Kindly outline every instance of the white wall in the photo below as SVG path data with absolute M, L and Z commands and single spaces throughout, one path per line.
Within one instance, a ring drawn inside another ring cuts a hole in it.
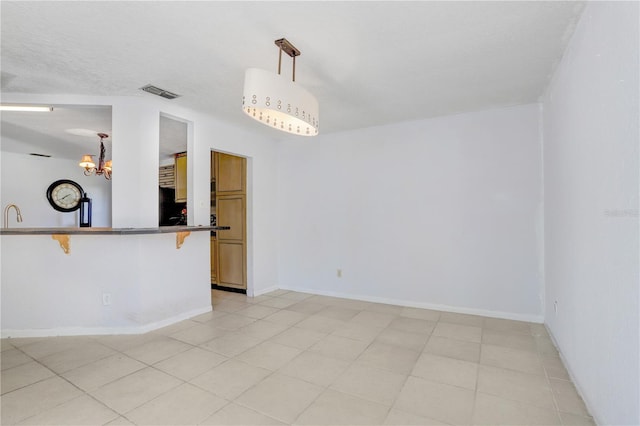
M 3 93 L 3 102 L 90 105 L 112 105 L 112 157 L 114 165 L 114 172 L 112 182 L 112 227 L 156 227 L 158 214 L 157 172 L 159 165 L 159 115 L 163 113 L 192 123 L 188 139 L 188 167 L 189 225 L 209 225 L 210 173 L 210 150 L 216 150 L 248 157 L 248 206 L 247 215 L 248 249 L 248 291 L 258 294 L 278 286 L 277 253 L 274 249 L 278 237 L 277 218 L 278 193 L 277 184 L 278 157 L 276 140 L 263 136 L 264 132 L 252 131 L 257 124 L 247 117 L 247 126 L 240 128 L 229 125 L 209 115 L 185 108 L 166 100 L 149 95 L 138 97 L 123 97 Z M 199 267 L 209 269 L 208 263 Z M 1 170 L 3 180 L 6 175 Z M 274 131 L 274 137 L 280 136 Z
M 539 138 L 539 105 L 522 106 L 377 127 L 281 143 L 279 164 L 280 218 L 279 278 L 281 287 L 406 304 L 542 322 L 541 225 L 541 148 Z M 337 278 L 337 269 L 342 269 L 342 278 Z
M 638 217 L 639 69 L 639 6 L 638 2 L 594 2 L 588 4 L 544 99 L 544 142 L 546 307 L 545 320 L 578 387 L 598 424 L 640 424 L 639 363 L 639 234 Z M 557 300 L 558 308 L 555 315 L 554 304 Z
M 60 212 L 53 209 L 46 198 L 46 191 L 50 184 L 59 179 L 69 179 L 78 182 L 92 200 L 92 227 L 111 227 L 111 183 L 100 176 L 84 176 L 83 169 L 78 166 L 78 161 L 50 158 L 37 157 L 28 155 L 3 152 L 1 156 L 1 163 L 0 204 L 3 208 L 10 203 L 17 204 L 21 211 L 24 222 L 17 224 L 15 212 L 10 212 L 9 227 L 79 227 L 79 211 L 67 213 Z
M 176 249 L 175 234 L 145 235 L 70 235 L 70 254 L 65 254 L 51 235 L 5 235 L 0 238 L 2 257 L 2 307 L 1 311 L 2 337 L 90 334 L 140 333 L 211 309 L 209 287 L 201 284 L 209 277 L 206 270 L 192 267 L 193 263 L 205 264 L 209 253 L 201 248 L 208 245 L 209 232 L 194 232 L 185 240 L 180 250 Z M 104 307 L 102 297 L 105 293 L 111 295 L 111 304 Z
M 195 192 L 194 207 L 198 214 L 195 224 L 209 224 L 210 174 L 210 152 L 214 150 L 247 157 L 247 264 L 248 294 L 258 295 L 278 288 L 277 243 L 279 237 L 278 228 L 278 143 L 241 129 L 223 131 L 219 123 L 203 115 L 196 115 L 194 119 L 193 151 L 189 144 L 189 151 L 197 154 L 188 158 L 188 168 L 195 173 L 188 176 L 188 191 Z M 252 129 L 256 126 L 263 126 L 247 117 L 247 129 Z
M 193 306 L 210 307 L 210 293 L 209 234 L 204 232 L 192 234 L 185 243 L 188 249 L 175 250 L 175 235 L 163 236 L 174 239 L 173 244 L 157 248 L 153 235 L 132 244 L 126 236 L 96 236 L 72 237 L 72 254 L 62 262 L 74 259 L 74 271 L 71 275 L 49 274 L 50 270 L 58 271 L 61 251 L 49 237 L 23 236 L 3 236 L 2 241 L 2 327 L 16 333 L 29 327 L 47 335 L 46 327 L 72 329 L 124 327 L 162 322 L 163 318 L 176 318 L 187 312 L 193 312 Z M 248 231 L 248 294 L 258 294 L 277 287 L 277 225 L 277 145 L 275 141 L 219 121 L 210 116 L 181 107 L 168 101 L 151 97 L 105 97 L 62 95 L 28 95 L 3 93 L 3 102 L 57 104 L 112 105 L 112 142 L 113 176 L 112 182 L 112 227 L 157 227 L 158 207 L 159 124 L 160 112 L 192 122 L 188 137 L 188 161 L 189 225 L 209 225 L 210 173 L 210 150 L 215 149 L 248 157 L 249 166 L 247 227 Z M 13 308 L 39 290 L 45 282 L 56 295 L 65 294 L 56 307 L 46 298 L 34 305 L 34 313 L 27 315 Z M 128 288 L 123 297 L 115 296 L 109 312 L 99 308 L 99 313 L 112 312 L 99 323 L 90 309 L 76 307 L 93 306 L 105 291 L 121 294 L 120 285 Z M 12 180 L 3 166 L 2 181 L 12 191 L 21 183 Z M 75 325 L 60 320 L 58 312 L 66 312 L 64 304 L 68 305 Z M 29 243 L 46 240 L 42 249 L 30 249 Z M 74 272 L 82 268 L 90 270 L 89 279 Z M 116 275 L 94 279 L 95 275 L 112 273 Z M 134 311 L 130 307 L 136 298 L 140 299 Z M 24 260 L 13 261 L 18 252 Z M 181 296 L 172 298 L 176 291 L 182 291 Z M 74 290 L 82 285 L 82 293 Z M 196 298 L 201 305 L 192 304 Z M 46 274 L 48 281 L 41 280 Z

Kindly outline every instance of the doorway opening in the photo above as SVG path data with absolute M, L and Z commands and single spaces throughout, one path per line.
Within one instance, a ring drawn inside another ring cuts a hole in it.
M 229 230 L 211 232 L 210 250 L 211 262 L 211 289 L 216 289 L 246 294 L 247 288 L 247 238 L 246 227 L 247 193 L 247 163 L 246 158 L 216 151 L 211 151 L 211 160 L 210 187 L 211 188 L 210 221 L 212 225 L 229 226 Z
M 188 173 L 187 160 L 187 151 L 190 122 L 178 117 L 172 116 L 161 112 L 159 123 L 159 173 L 158 177 L 159 197 L 159 213 L 158 226 L 172 226 L 187 225 L 187 177 Z

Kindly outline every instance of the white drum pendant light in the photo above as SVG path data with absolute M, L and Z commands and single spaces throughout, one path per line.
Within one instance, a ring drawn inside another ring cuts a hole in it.
M 312 94 L 295 82 L 295 57 L 300 55 L 300 51 L 284 38 L 274 41 L 280 48 L 279 57 L 278 74 L 255 68 L 247 69 L 245 76 L 243 100 L 243 110 L 247 115 L 264 124 L 276 129 L 297 135 L 314 136 L 318 134 L 319 126 L 319 109 L 317 100 Z M 293 75 L 292 82 L 280 75 L 282 55 L 283 51 L 293 58 Z

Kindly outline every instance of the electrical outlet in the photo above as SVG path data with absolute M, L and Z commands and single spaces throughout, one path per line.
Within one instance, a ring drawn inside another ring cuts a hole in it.
M 111 305 L 111 294 L 109 293 L 103 293 L 102 296 L 102 300 L 103 306 L 107 306 Z
M 337 277 L 340 278 L 342 277 L 342 269 L 337 269 Z

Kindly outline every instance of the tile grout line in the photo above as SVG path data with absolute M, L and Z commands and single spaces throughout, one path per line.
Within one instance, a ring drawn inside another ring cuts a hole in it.
M 420 351 L 417 359 L 411 371 L 407 374 L 402 386 L 397 394 L 394 399 L 388 410 L 384 420 L 386 422 L 391 412 L 394 408 L 396 404 L 398 399 L 410 377 L 414 377 L 411 374 L 415 368 L 415 365 L 423 354 L 427 344 L 433 335 L 433 331 L 435 330 L 435 325 L 430 334 L 428 339 L 426 339 L 421 351 Z M 436 323 L 437 325 L 437 320 Z
M 329 390 L 333 383 L 324 386 L 322 391 L 314 398 L 312 402 L 307 405 L 296 417 L 292 423 L 292 424 L 296 424 L 296 422 L 305 411 L 311 407 L 315 401 L 319 399 L 322 394 Z M 362 354 L 370 347 L 373 342 L 372 340 L 367 346 L 360 354 L 356 359 L 350 360 L 350 365 L 344 369 L 342 373 L 351 367 Z M 355 340 L 354 338 L 350 340 Z M 303 380 L 302 378 L 298 380 Z M 328 334 L 331 335 L 333 334 Z M 351 395 L 354 396 L 356 395 Z
M 219 364 L 209 368 L 206 371 L 199 373 L 194 378 L 206 373 L 231 360 L 235 360 L 239 362 L 244 362 L 236 358 L 244 353 L 251 350 L 260 345 L 270 341 L 280 335 L 292 329 L 307 330 L 318 331 L 297 326 L 302 322 L 316 315 L 329 319 L 348 323 L 352 318 L 344 320 L 328 316 L 326 317 L 319 314 L 333 307 L 342 307 L 342 305 L 335 305 L 327 303 L 323 303 L 306 300 L 314 296 L 309 296 L 303 299 L 296 299 L 293 304 L 280 308 L 276 308 L 272 306 L 264 306 L 277 310 L 261 318 L 254 318 L 237 312 L 250 309 L 253 306 L 259 306 L 263 302 L 250 303 L 246 303 L 248 306 L 229 312 L 223 311 L 217 312 L 225 312 L 223 316 L 230 315 L 239 315 L 253 320 L 253 322 L 234 329 L 229 329 L 228 333 L 242 333 L 245 328 L 262 321 L 281 326 L 285 326 L 284 329 L 266 338 L 256 338 L 260 342 L 230 357 L 202 346 L 222 336 L 214 337 L 214 338 L 198 344 L 181 340 L 173 335 L 179 333 L 184 330 L 178 330 L 171 334 L 167 335 L 159 333 L 156 335 L 158 339 L 169 339 L 187 346 L 187 348 L 174 354 L 151 363 L 146 362 L 129 355 L 125 352 L 145 345 L 148 341 L 143 342 L 138 345 L 121 349 L 117 349 L 98 340 L 100 336 L 87 336 L 96 343 L 115 352 L 87 363 L 76 366 L 69 370 L 62 373 L 57 373 L 35 358 L 31 356 L 18 347 L 10 343 L 11 348 L 17 350 L 33 361 L 50 371 L 53 375 L 61 378 L 75 388 L 79 389 L 83 395 L 87 395 L 92 399 L 118 415 L 128 419 L 125 414 L 121 414 L 93 396 L 89 391 L 85 391 L 61 375 L 70 371 L 87 366 L 118 354 L 141 363 L 144 367 L 99 386 L 101 387 L 130 376 L 146 368 L 151 368 L 155 371 L 169 376 L 179 381 L 179 384 L 166 391 L 159 394 L 136 407 L 130 409 L 127 414 L 143 405 L 155 400 L 160 397 L 184 384 L 188 384 L 202 390 L 206 393 L 217 397 L 226 402 L 224 405 L 210 414 L 210 416 L 218 412 L 231 403 L 238 404 L 252 411 L 260 413 L 270 418 L 273 418 L 269 414 L 263 413 L 235 401 L 251 389 L 271 377 L 276 373 L 282 374 L 280 371 L 282 367 L 271 371 L 268 375 L 253 384 L 233 399 L 229 399 L 219 396 L 213 392 L 203 389 L 187 380 L 182 379 L 169 372 L 166 372 L 156 367 L 157 364 L 196 348 L 225 357 L 226 359 Z M 323 306 L 320 310 L 312 312 L 307 312 L 289 311 L 305 315 L 305 318 L 293 324 L 285 324 L 272 322 L 265 318 L 272 315 L 289 309 L 286 308 L 305 301 Z M 477 362 L 476 379 L 471 417 L 472 421 L 475 416 L 478 391 L 479 387 L 480 370 L 483 350 L 484 331 L 491 330 L 509 333 L 509 330 L 487 329 L 484 326 L 485 319 L 480 327 L 480 340 L 479 344 L 480 348 L 479 358 Z M 551 379 L 546 366 L 542 363 L 544 354 L 542 350 L 538 344 L 538 340 L 531 330 L 529 336 L 533 336 L 536 343 L 536 357 L 542 364 L 547 386 L 552 393 L 556 415 L 562 423 L 558 401 L 551 385 Z M 427 346 L 433 337 L 438 337 L 433 334 L 438 324 L 451 324 L 460 326 L 477 327 L 472 325 L 460 324 L 443 320 L 440 312 L 436 321 L 430 320 L 424 320 L 436 323 L 428 337 L 421 346 L 421 350 L 416 351 L 412 349 L 409 349 L 419 354 L 416 363 L 422 355 L 430 352 L 425 352 Z M 387 330 L 395 330 L 390 327 L 391 322 L 388 322 L 378 333 L 373 339 L 369 339 L 366 346 L 355 359 L 348 360 L 349 364 L 338 377 L 343 374 L 346 369 L 351 368 L 374 343 L 381 333 Z M 321 395 L 331 388 L 335 382 L 335 380 L 327 385 L 320 385 L 293 376 L 292 378 L 323 388 L 308 405 L 298 413 L 294 422 L 312 405 L 316 402 Z M 359 313 L 366 312 L 394 316 L 394 319 L 401 318 L 413 318 L 402 316 L 402 311 L 395 313 L 384 312 L 382 308 L 377 310 L 365 305 L 365 308 L 357 309 Z M 409 373 L 404 374 L 405 378 L 400 390 L 395 396 L 390 406 L 387 407 L 385 420 L 397 402 L 398 398 L 406 384 L 414 369 L 415 369 L 415 362 L 412 369 Z M 82 395 L 78 396 L 21 420 L 27 419 L 65 404 L 81 397 Z M 293 346 L 282 345 L 300 350 L 299 354 L 294 357 L 294 359 L 306 352 L 318 342 L 316 342 L 305 349 L 301 349 Z M 347 392 L 343 393 L 384 406 L 387 405 Z M 197 322 L 190 327 L 186 327 L 184 331 L 193 327 L 215 321 L 216 317 L 204 322 Z M 324 330 L 319 332 L 323 334 L 322 340 L 330 336 L 333 336 L 337 329 L 327 333 Z M 234 303 L 243 304 L 235 298 L 230 297 L 221 299 L 223 304 L 225 300 Z M 506 398 L 507 400 L 512 401 L 520 405 L 536 407 L 540 407 L 523 402 Z M 14 390 L 22 389 L 32 385 L 53 378 L 49 377 Z M 529 375 L 533 374 L 522 371 L 503 367 L 503 369 Z M 439 336 L 457 341 L 464 341 L 469 342 L 469 340 L 459 339 L 446 336 Z M 372 368 L 382 371 L 389 371 L 378 366 L 369 366 Z M 354 338 L 345 336 L 339 336 L 352 341 L 361 341 Z M 69 349 L 65 349 L 45 356 L 48 356 L 63 352 Z M 437 356 L 442 356 L 447 358 L 456 359 L 445 355 L 431 354 Z M 26 363 L 14 366 L 6 370 L 10 370 Z M 410 333 L 408 330 L 399 329 L 398 331 Z M 37 341 L 22 346 L 40 343 Z M 523 334 L 513 330 L 512 332 L 518 334 Z M 459 386 L 448 384 L 450 386 L 460 387 Z M 469 389 L 460 386 L 461 389 Z M 566 382 L 573 384 L 570 380 Z M 292 377 L 285 374 L 283 376 Z M 154 333 L 154 330 L 148 333 Z M 397 347 L 405 347 L 401 345 Z M 6 393 L 9 394 L 14 391 Z
M 33 415 L 23 419 L 19 421 L 23 423 L 23 421 L 56 408 L 68 403 L 83 396 L 87 396 L 93 399 L 117 415 L 113 420 L 121 414 L 116 411 L 101 401 L 96 399 L 90 394 L 86 391 L 67 379 L 67 378 L 56 372 L 50 369 L 55 375 L 54 377 L 58 377 L 69 384 L 74 387 L 83 394 L 75 397 L 56 405 L 49 408 L 41 411 Z M 88 363 L 77 367 L 78 368 L 91 364 L 92 363 Z M 40 364 L 47 368 L 46 365 Z M 98 361 L 105 358 L 102 358 L 96 361 Z M 51 377 L 47 378 L 50 379 Z
M 474 390 L 474 399 L 471 416 L 471 424 L 475 424 L 478 396 L 478 388 L 480 376 L 480 372 L 481 366 L 483 346 L 482 343 L 484 335 L 484 327 L 482 327 L 481 330 L 480 346 L 480 350 L 479 357 L 476 370 L 476 378 Z

